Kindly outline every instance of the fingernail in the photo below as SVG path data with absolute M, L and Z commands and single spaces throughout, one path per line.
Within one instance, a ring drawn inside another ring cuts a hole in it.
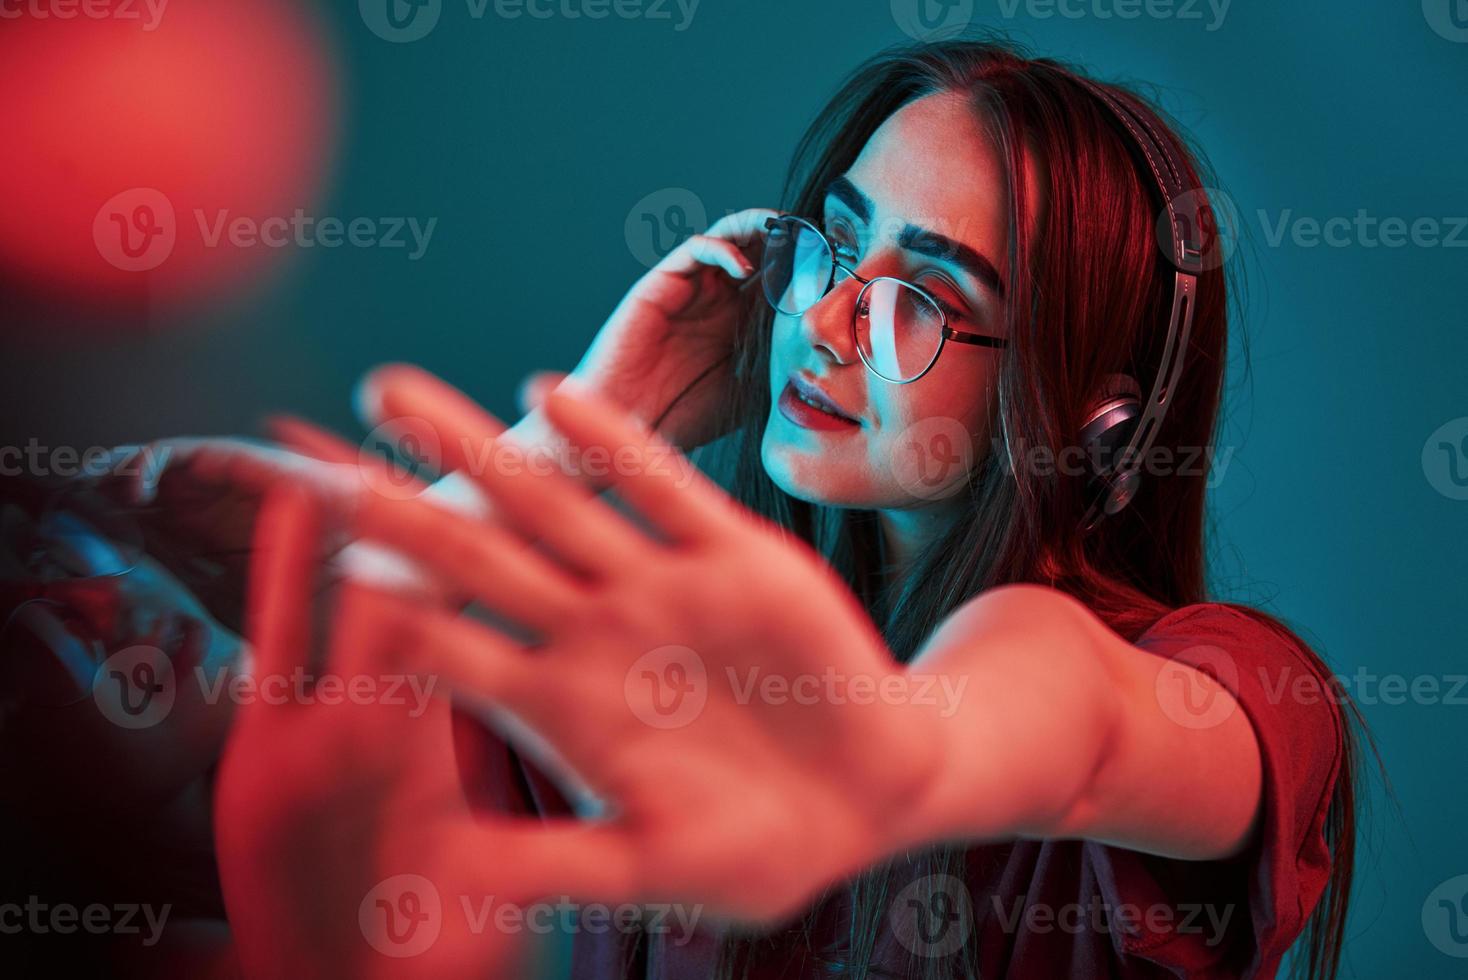
M 540 406 L 546 394 L 567 377 L 564 373 L 551 371 L 536 371 L 526 377 L 520 386 L 518 393 L 518 401 L 523 412 L 528 412 Z

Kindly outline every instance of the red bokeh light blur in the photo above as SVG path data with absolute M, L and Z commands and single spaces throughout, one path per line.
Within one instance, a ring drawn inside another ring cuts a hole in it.
M 290 0 L 176 0 L 170 3 L 67 3 L 54 0 L 4 0 L 7 18 L 0 20 L 0 124 L 7 146 L 0 163 L 7 200 L 0 212 L 0 265 L 6 278 L 45 293 L 106 301 L 109 297 L 142 296 L 157 303 L 211 296 L 255 280 L 288 249 L 231 247 L 227 236 L 213 245 L 201 231 L 199 213 L 213 230 L 221 212 L 258 221 L 313 209 L 335 144 L 336 80 L 319 25 Z

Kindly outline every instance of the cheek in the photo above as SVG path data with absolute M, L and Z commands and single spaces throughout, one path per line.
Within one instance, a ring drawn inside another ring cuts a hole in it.
M 909 385 L 884 385 L 874 393 L 881 423 L 872 447 L 872 457 L 890 477 L 891 491 L 930 501 L 941 499 L 962 485 L 968 473 L 990 453 L 990 418 L 997 375 L 990 363 L 975 365 L 976 358 L 947 357 L 953 351 L 945 351 L 945 356 L 926 376 Z
M 967 432 L 971 438 L 980 442 L 987 439 L 994 387 L 998 379 L 990 358 L 975 357 L 967 350 L 954 351 L 951 344 L 938 363 L 918 381 L 907 385 L 874 385 L 872 396 L 879 413 L 883 436 L 895 439 L 905 430 L 918 425 L 942 425 Z
M 797 319 L 776 313 L 772 319 L 770 343 L 770 363 L 772 379 L 776 377 L 783 378 L 788 375 L 788 366 L 790 362 L 790 354 L 798 333 Z

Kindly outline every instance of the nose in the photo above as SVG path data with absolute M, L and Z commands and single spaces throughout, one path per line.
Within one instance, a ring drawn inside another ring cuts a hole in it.
M 863 285 L 838 266 L 835 273 L 835 281 L 831 289 L 815 304 L 799 317 L 801 331 L 813 348 L 824 351 L 836 364 L 847 364 L 857 360 L 852 326 L 855 303 Z

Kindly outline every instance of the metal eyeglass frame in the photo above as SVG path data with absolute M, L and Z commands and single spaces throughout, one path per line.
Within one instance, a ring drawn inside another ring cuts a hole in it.
M 863 285 L 854 303 L 851 322 L 852 337 L 859 356 L 866 368 L 882 380 L 895 384 L 909 384 L 922 378 L 936 362 L 948 340 L 978 346 L 1000 349 L 1007 346 L 1007 339 L 957 330 L 949 326 L 948 317 L 941 304 L 926 290 L 914 284 L 893 276 L 880 276 L 869 279 L 863 277 L 837 259 L 835 248 L 827 237 L 810 221 L 795 215 L 784 215 L 778 218 L 767 218 L 764 226 L 767 231 L 773 231 L 782 222 L 797 222 L 816 234 L 826 247 L 831 267 L 819 297 L 799 313 L 788 313 L 774 304 L 766 290 L 766 300 L 776 312 L 791 316 L 801 315 L 830 293 L 835 284 L 837 269 Z M 864 354 L 857 330 L 857 321 L 861 314 L 867 292 L 872 285 L 883 280 L 890 280 L 916 292 L 936 310 L 941 320 L 940 339 L 932 357 L 925 367 L 913 377 L 903 380 L 893 379 L 881 373 Z

